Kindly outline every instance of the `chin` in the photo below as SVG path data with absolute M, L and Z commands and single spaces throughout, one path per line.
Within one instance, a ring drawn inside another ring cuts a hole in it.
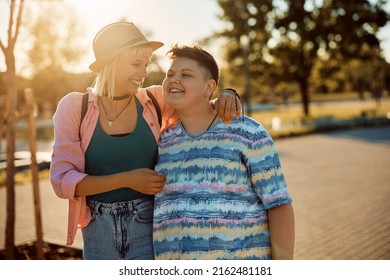
M 166 102 L 167 104 L 175 109 L 179 109 L 183 107 L 184 104 L 176 99 L 167 99 Z
M 175 96 L 170 95 L 166 96 L 166 102 L 171 105 L 172 104 L 177 104 L 181 103 L 180 98 L 179 98 L 176 96 Z
M 166 103 L 170 106 L 174 107 L 175 108 L 179 107 L 180 103 L 178 102 L 176 102 L 172 100 L 166 100 Z

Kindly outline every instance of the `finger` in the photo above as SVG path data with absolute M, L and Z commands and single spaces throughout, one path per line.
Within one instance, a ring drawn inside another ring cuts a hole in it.
M 157 173 L 153 175 L 151 175 L 148 179 L 148 181 L 152 184 L 164 184 L 166 180 L 166 176 L 165 174 Z
M 164 185 L 165 184 L 149 184 L 148 186 L 143 189 L 142 193 L 149 194 L 149 195 L 153 195 L 159 192 L 163 189 Z
M 234 101 L 233 103 L 229 102 L 227 102 L 225 103 L 224 118 L 224 123 L 230 123 L 233 117 L 235 110 Z
M 144 169 L 146 174 L 153 176 L 165 176 L 165 175 L 156 171 L 151 169 L 146 168 Z
M 239 96 L 232 91 L 227 91 L 222 93 L 224 94 L 222 95 L 226 96 L 227 99 L 226 100 L 227 103 L 230 103 L 230 111 L 229 121 L 230 123 L 233 118 L 235 115 L 237 120 L 238 119 L 241 113 L 241 101 Z M 227 109 L 229 105 L 226 105 Z
M 242 111 L 241 103 L 239 98 L 237 96 L 235 99 L 235 111 L 236 109 L 235 113 L 236 119 L 239 119 L 240 116 Z
M 223 98 L 219 98 L 217 102 L 215 103 L 216 107 L 217 114 L 219 119 L 222 120 L 223 120 L 225 113 L 225 99 Z
M 156 185 L 152 185 L 149 189 L 149 192 L 152 194 L 154 194 L 158 193 L 162 191 L 164 187 L 164 184 L 154 184 Z
M 230 94 L 226 96 L 227 98 L 225 109 L 225 123 L 229 123 L 233 120 L 233 116 L 236 114 L 237 108 L 237 104 L 236 99 L 238 98 L 234 95 L 233 95 Z

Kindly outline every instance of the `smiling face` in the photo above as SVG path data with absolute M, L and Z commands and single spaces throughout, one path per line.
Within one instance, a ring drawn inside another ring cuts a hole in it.
M 208 107 L 208 101 L 216 86 L 215 81 L 210 78 L 210 74 L 193 59 L 182 57 L 177 57 L 172 63 L 163 82 L 164 97 L 165 97 L 167 103 L 176 109 L 180 110 L 183 109 L 193 108 L 198 105 L 202 107 L 205 103 Z
M 123 52 L 118 58 L 116 66 L 115 85 L 115 95 L 120 95 L 133 94 L 137 93 L 138 89 L 142 84 L 144 80 L 148 74 L 147 69 L 149 65 L 150 61 L 150 57 L 141 55 L 129 55 Z

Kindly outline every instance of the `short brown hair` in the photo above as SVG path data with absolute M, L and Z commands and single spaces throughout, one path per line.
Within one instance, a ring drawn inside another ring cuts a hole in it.
M 192 47 L 183 45 L 180 46 L 176 44 L 166 53 L 170 60 L 175 60 L 176 58 L 183 57 L 195 60 L 197 63 L 209 73 L 211 79 L 214 79 L 217 84 L 219 79 L 219 68 L 213 56 L 202 48 L 199 44 L 194 44 Z

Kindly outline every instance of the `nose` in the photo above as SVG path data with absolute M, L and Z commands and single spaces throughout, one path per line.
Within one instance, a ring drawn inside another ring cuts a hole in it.
M 180 80 L 177 78 L 173 78 L 172 81 L 172 83 L 178 83 L 176 84 L 180 83 Z
M 141 70 L 141 74 L 144 78 L 148 76 L 148 68 L 145 67 L 145 68 Z

